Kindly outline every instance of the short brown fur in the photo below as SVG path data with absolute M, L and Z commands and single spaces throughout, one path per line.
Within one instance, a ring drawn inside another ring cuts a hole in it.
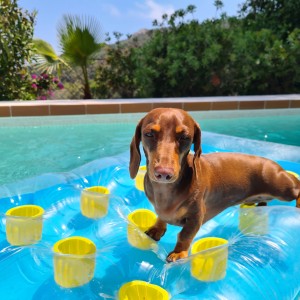
M 141 159 L 139 147 L 141 141 L 147 161 L 147 171 L 144 182 L 145 192 L 148 198 L 154 206 L 158 217 L 156 224 L 146 232 L 151 237 L 155 240 L 159 240 L 166 231 L 167 223 L 182 226 L 175 248 L 167 257 L 167 261 L 171 262 L 188 256 L 188 252 L 190 245 L 201 225 L 229 207 L 237 204 L 267 201 L 275 198 L 285 201 L 297 200 L 296 207 L 300 208 L 300 181 L 286 171 L 276 163 L 268 159 L 256 156 L 236 153 L 214 153 L 201 155 L 201 132 L 199 126 L 188 113 L 179 109 L 159 108 L 151 111 L 138 123 L 130 148 L 130 174 L 132 178 L 136 177 Z M 190 146 L 194 144 L 195 154 L 190 154 Z

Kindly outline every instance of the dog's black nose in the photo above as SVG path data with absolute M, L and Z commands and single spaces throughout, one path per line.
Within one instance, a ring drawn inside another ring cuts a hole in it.
M 173 168 L 161 167 L 156 167 L 154 171 L 154 174 L 157 180 L 160 181 L 164 182 L 168 182 L 173 178 L 174 174 L 174 170 Z

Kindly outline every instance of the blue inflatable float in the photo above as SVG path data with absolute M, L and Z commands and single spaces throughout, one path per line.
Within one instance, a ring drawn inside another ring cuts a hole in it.
M 104 158 L 92 162 L 68 173 L 47 174 L 1 187 L 0 194 L 1 229 L 0 234 L 0 299 L 7 299 L 148 299 L 247 299 L 272 299 L 289 300 L 296 299 L 300 289 L 300 261 L 299 257 L 300 241 L 300 210 L 295 207 L 295 203 L 282 203 L 276 200 L 266 207 L 231 207 L 203 225 L 194 241 L 212 237 L 228 241 L 223 245 L 217 245 L 175 263 L 166 264 L 165 260 L 167 253 L 173 249 L 180 228 L 169 226 L 167 233 L 158 243 L 147 238 L 128 216 L 141 209 L 153 212 L 153 208 L 145 196 L 144 192 L 136 188 L 134 181 L 130 179 L 128 172 L 129 152 L 114 157 Z M 106 187 L 100 194 L 106 195 L 107 207 L 94 203 L 92 209 L 84 212 L 82 191 L 90 187 Z M 203 270 L 211 264 L 215 264 L 217 269 L 223 264 L 222 276 L 205 278 L 194 274 Z M 278 161 L 286 169 L 300 175 L 300 164 L 296 162 Z M 219 148 L 203 145 L 204 152 L 221 151 Z M 214 255 L 224 249 L 226 254 L 220 261 Z M 196 261 L 198 257 L 211 257 L 203 264 Z M 128 237 L 135 232 L 137 237 Z M 198 270 L 192 270 L 196 263 Z M 19 209 L 13 216 L 15 208 Z M 92 214 L 99 212 L 98 217 Z M 24 221 L 25 216 L 30 222 Z M 143 223 L 145 218 L 139 220 Z

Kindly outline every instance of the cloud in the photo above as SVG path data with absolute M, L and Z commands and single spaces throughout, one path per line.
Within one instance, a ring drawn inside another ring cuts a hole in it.
M 105 11 L 109 14 L 114 17 L 117 17 L 121 16 L 121 13 L 119 9 L 115 6 L 111 4 L 104 4 L 103 6 Z
M 143 4 L 137 3 L 136 4 L 137 9 L 138 7 L 138 12 L 136 12 L 140 17 L 149 19 L 153 21 L 154 20 L 161 20 L 162 15 L 165 14 L 171 15 L 170 14 L 174 13 L 175 9 L 174 8 L 171 4 L 167 5 L 162 5 L 152 0 L 145 0 Z

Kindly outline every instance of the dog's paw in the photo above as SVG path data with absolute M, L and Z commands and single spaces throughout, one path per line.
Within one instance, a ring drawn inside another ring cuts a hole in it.
M 167 262 L 174 262 L 180 259 L 182 259 L 188 257 L 188 251 L 174 252 L 174 251 L 170 253 L 169 252 L 169 256 L 168 254 L 166 261 L 167 259 Z
M 161 237 L 165 234 L 166 230 L 165 228 L 159 228 L 154 226 L 150 228 L 145 232 L 145 233 L 154 240 L 157 241 L 159 241 Z

